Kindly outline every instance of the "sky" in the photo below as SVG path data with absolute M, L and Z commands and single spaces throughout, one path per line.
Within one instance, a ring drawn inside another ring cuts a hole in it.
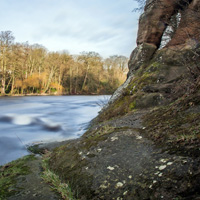
M 105 57 L 113 55 L 123 55 L 128 57 L 136 46 L 136 40 L 139 14 L 131 11 L 138 5 L 132 0 L 0 0 L 0 6 L 1 10 L 0 15 L 0 31 L 5 31 L 10 30 L 13 34 L 16 42 L 29 42 L 29 44 L 34 44 L 36 43 L 44 46 L 50 51 L 67 51 L 71 54 L 78 54 L 84 51 L 94 51 Z

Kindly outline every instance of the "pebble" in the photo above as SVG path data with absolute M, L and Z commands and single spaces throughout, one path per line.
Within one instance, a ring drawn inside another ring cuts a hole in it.
M 174 163 L 172 162 L 168 162 L 167 165 L 172 165 Z
M 126 191 L 123 193 L 124 197 L 128 192 L 129 191 Z
M 111 137 L 111 139 L 112 143 L 113 141 L 118 140 L 118 137 Z
M 165 159 L 160 159 L 160 162 L 166 163 L 168 161 Z
M 164 165 L 161 165 L 159 168 L 159 170 L 162 170 L 166 168 L 168 166 Z
M 99 186 L 101 187 L 99 188 L 105 189 L 108 187 L 103 184 Z
M 141 140 L 142 138 L 143 137 L 138 135 L 137 134 L 136 139 Z
M 119 182 L 116 184 L 116 188 L 119 188 L 123 186 L 123 183 Z
M 157 176 L 161 177 L 163 174 L 161 173 Z
M 107 169 L 111 170 L 111 171 L 115 169 L 114 167 L 108 166 Z

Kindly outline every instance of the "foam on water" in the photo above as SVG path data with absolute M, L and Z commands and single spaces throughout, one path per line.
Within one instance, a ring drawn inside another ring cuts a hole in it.
M 97 103 L 102 96 L 50 96 L 46 97 L 11 97 L 7 98 L 1 97 L 0 100 L 0 159 L 0 165 L 28 153 L 25 146 L 35 143 L 39 143 L 57 141 L 62 141 L 68 139 L 76 138 L 82 135 L 85 131 L 91 119 L 97 115 L 100 109 Z
M 13 117 L 12 123 L 18 125 L 29 125 L 35 122 L 35 119 L 26 115 L 17 115 Z

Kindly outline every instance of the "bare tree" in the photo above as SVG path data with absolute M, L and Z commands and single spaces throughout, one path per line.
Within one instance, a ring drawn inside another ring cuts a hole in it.
M 0 36 L 0 65 L 1 73 L 0 71 L 1 79 L 1 94 L 5 94 L 6 80 L 6 76 L 8 72 L 9 59 L 11 51 L 11 47 L 14 41 L 14 37 L 11 31 L 1 31 Z

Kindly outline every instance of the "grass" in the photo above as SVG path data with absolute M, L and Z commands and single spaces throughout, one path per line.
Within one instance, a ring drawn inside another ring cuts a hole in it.
M 9 163 L 5 165 L 0 167 L 0 200 L 4 200 L 8 197 L 13 195 L 17 193 L 18 188 L 16 188 L 16 179 L 21 175 L 25 175 L 30 173 L 30 170 L 26 163 L 31 160 L 33 160 L 36 158 L 32 155 L 29 155 Z
M 75 197 L 74 199 L 73 194 L 69 185 L 70 184 L 64 183 L 62 183 L 58 175 L 57 175 L 52 171 L 50 169 L 48 163 L 49 158 L 50 154 L 48 153 L 44 155 L 44 160 L 43 158 L 42 166 L 44 170 L 43 173 L 42 178 L 46 183 L 50 184 L 52 189 L 60 194 L 63 199 L 66 200 L 75 200 Z

